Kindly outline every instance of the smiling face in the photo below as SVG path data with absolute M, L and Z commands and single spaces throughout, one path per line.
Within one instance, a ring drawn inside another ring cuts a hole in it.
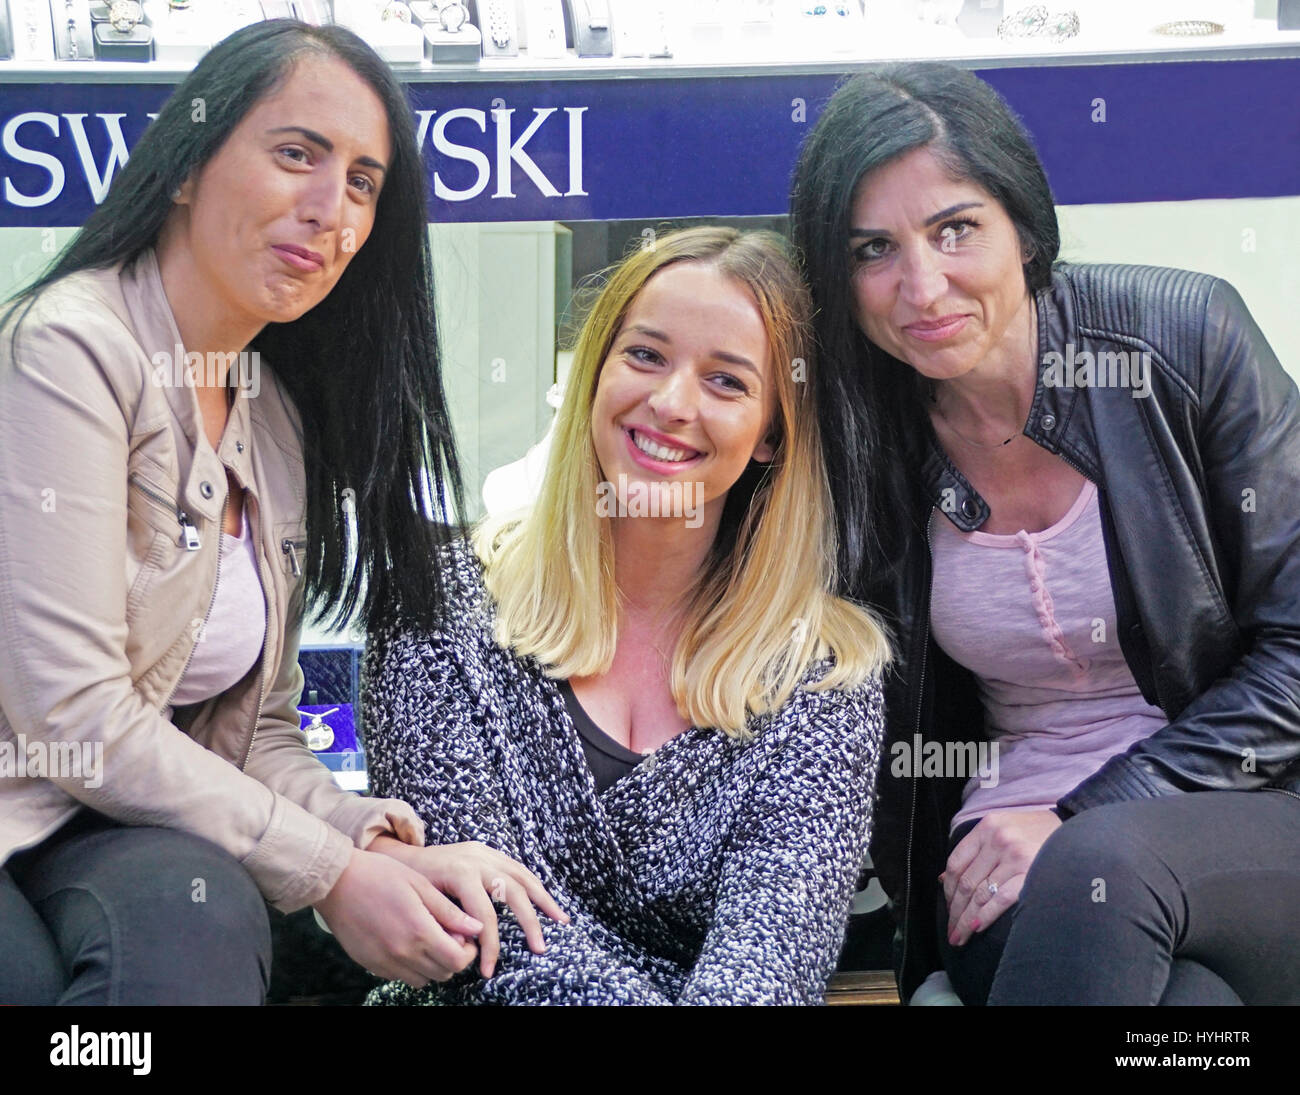
M 1000 203 L 973 181 L 955 180 L 928 149 L 920 147 L 865 176 L 855 191 L 850 217 L 851 276 L 856 321 L 871 342 L 933 380 L 953 379 L 1005 355 L 1023 355 L 1030 328 L 1030 302 L 1022 265 L 1025 260 L 1015 227 Z
M 592 407 L 592 437 L 603 478 L 611 482 L 625 474 L 629 483 L 701 483 L 704 512 L 720 514 L 722 500 L 752 460 L 771 461 L 775 448 L 767 437 L 775 401 L 768 340 L 759 307 L 747 287 L 707 263 L 686 261 L 669 265 L 652 276 L 635 296 L 602 364 Z
M 277 88 L 257 103 L 231 132 L 217 153 L 182 185 L 175 216 L 184 216 L 180 230 L 196 275 L 230 315 L 241 316 L 256 326 L 299 318 L 326 297 L 370 233 L 391 150 L 386 112 L 379 97 L 352 69 L 336 58 L 309 54 L 300 58 Z

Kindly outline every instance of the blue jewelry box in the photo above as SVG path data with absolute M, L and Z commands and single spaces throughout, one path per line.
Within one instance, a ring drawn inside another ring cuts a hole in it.
M 302 728 L 309 744 L 318 757 L 334 774 L 336 780 L 343 789 L 364 793 L 368 788 L 365 760 L 358 723 L 360 715 L 360 662 L 364 647 L 358 645 L 302 647 L 299 653 L 299 664 L 304 676 L 304 686 L 299 708 Z

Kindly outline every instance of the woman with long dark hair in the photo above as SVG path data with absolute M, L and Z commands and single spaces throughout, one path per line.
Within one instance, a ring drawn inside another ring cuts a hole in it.
M 411 112 L 389 68 L 358 38 L 344 29 L 273 20 L 242 29 L 209 52 L 148 127 L 107 197 L 52 268 L 12 304 L 0 333 L 0 745 L 0 760 L 22 757 L 0 777 L 0 1002 L 260 1002 L 270 966 L 266 902 L 286 912 L 313 904 L 351 955 L 375 973 L 417 985 L 446 978 L 495 946 L 491 895 L 509 902 L 541 945 L 530 898 L 561 916 L 530 872 L 486 847 L 423 848 L 422 825 L 406 804 L 343 793 L 299 733 L 297 644 L 303 618 L 382 620 L 400 587 L 405 612 L 434 618 L 444 602 L 434 551 L 448 540 L 447 511 L 463 512 L 459 473 L 439 374 L 423 186 Z
M 1184 1003 L 1297 1002 L 1300 980 L 1293 911 L 1300 902 L 1300 599 L 1300 396 L 1232 287 L 1211 276 L 1152 267 L 1058 264 L 1059 235 L 1051 193 L 1034 148 L 998 94 L 970 73 L 943 65 L 909 63 L 851 78 L 835 94 L 801 152 L 791 207 L 816 306 L 823 435 L 839 527 L 840 564 L 853 593 L 882 608 L 897 631 L 897 660 L 886 686 L 889 756 L 883 761 L 872 855 L 901 924 L 899 980 L 905 999 L 941 965 L 966 1003 Z

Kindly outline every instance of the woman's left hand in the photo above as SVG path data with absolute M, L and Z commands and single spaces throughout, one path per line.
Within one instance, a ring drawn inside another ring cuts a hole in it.
M 566 924 L 571 921 L 546 890 L 535 874 L 505 854 L 479 842 L 417 847 L 382 834 L 370 843 L 369 850 L 392 856 L 421 873 L 441 891 L 455 899 L 467 914 L 479 920 L 484 926 L 478 937 L 481 975 L 486 978 L 492 976 L 499 956 L 499 934 L 493 902 L 500 901 L 511 909 L 524 932 L 530 949 L 537 954 L 545 953 L 546 947 L 534 905 L 554 921 Z
M 1044 842 L 1062 823 L 1058 816 L 1049 810 L 993 812 L 985 816 L 954 848 L 941 877 L 949 912 L 948 934 L 950 945 L 963 946 L 976 931 L 983 931 L 1017 901 L 1028 870 Z

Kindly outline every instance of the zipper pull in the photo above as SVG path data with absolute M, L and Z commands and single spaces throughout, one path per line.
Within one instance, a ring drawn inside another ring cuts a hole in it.
M 193 524 L 188 514 L 183 510 L 178 508 L 177 515 L 182 531 L 178 541 L 187 551 L 195 551 L 200 549 L 200 539 L 197 528 Z
M 290 539 L 286 538 L 282 540 L 282 552 L 289 556 L 291 568 L 295 577 L 301 577 L 302 573 L 297 554 L 294 544 Z

